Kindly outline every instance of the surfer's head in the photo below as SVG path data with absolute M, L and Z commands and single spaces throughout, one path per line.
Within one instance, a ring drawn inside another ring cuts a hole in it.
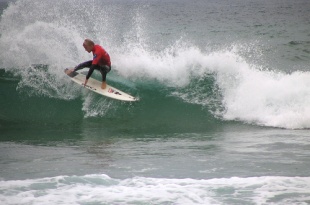
M 86 51 L 90 53 L 93 49 L 95 44 L 94 43 L 93 41 L 89 39 L 85 39 L 83 44 L 83 48 L 84 47 Z

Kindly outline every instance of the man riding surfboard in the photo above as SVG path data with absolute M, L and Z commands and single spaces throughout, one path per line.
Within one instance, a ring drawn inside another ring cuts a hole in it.
M 106 88 L 106 77 L 107 73 L 111 70 L 111 62 L 109 54 L 99 45 L 95 44 L 92 40 L 88 39 L 85 39 L 83 45 L 83 46 L 88 53 L 92 52 L 93 54 L 93 60 L 87 61 L 80 64 L 73 69 L 69 69 L 66 73 L 69 74 L 75 71 L 88 67 L 90 69 L 89 70 L 84 83 L 85 87 L 87 83 L 94 70 L 99 70 L 102 76 L 102 83 L 101 88 L 104 89 Z

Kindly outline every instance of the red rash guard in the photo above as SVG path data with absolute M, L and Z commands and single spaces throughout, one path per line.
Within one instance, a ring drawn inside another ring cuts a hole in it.
M 99 45 L 95 45 L 92 51 L 93 55 L 93 58 L 92 65 L 96 65 L 100 66 L 109 65 L 107 66 L 111 67 L 111 63 L 109 54 Z

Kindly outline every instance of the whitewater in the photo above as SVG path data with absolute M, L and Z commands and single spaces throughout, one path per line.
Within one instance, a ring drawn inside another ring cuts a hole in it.
M 215 179 L 205 180 L 183 179 L 167 179 L 145 178 L 138 177 L 122 180 L 116 180 L 104 175 L 88 175 L 83 177 L 71 176 L 60 176 L 53 178 L 45 178 L 37 180 L 15 181 L 8 182 L 0 188 L 5 194 L 9 188 L 10 192 L 20 192 L 19 189 L 26 189 L 30 187 L 32 191 L 23 192 L 21 200 L 12 193 L 8 193 L 9 197 L 2 201 L 5 204 L 40 204 L 44 203 L 49 204 L 114 204 L 223 204 L 230 203 L 233 198 L 233 204 L 249 204 L 254 201 L 258 204 L 274 204 L 272 201 L 275 196 L 279 197 L 281 204 L 301 203 L 309 200 L 309 183 L 310 178 L 297 178 L 293 179 L 282 177 L 241 178 Z M 291 186 L 297 186 L 289 199 L 281 199 L 281 195 L 285 195 Z M 221 197 L 221 192 L 225 192 L 225 196 Z

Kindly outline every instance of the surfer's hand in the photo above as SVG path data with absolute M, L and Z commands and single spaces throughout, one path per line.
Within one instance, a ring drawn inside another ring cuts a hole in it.
M 85 86 L 83 87 L 85 87 L 88 81 L 88 79 L 85 79 L 85 81 L 83 85 Z

